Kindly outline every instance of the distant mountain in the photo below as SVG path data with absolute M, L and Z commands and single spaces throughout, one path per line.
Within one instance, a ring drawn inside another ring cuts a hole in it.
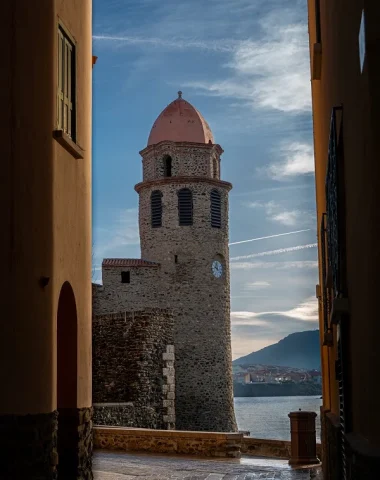
M 320 359 L 319 330 L 307 331 L 294 333 L 289 335 L 275 344 L 266 347 L 258 351 L 239 358 L 233 361 L 233 365 L 251 365 L 256 364 L 291 367 L 305 369 L 321 369 Z

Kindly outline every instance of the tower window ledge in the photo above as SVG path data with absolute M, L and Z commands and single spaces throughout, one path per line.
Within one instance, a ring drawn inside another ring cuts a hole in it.
M 348 315 L 349 313 L 349 303 L 348 298 L 344 297 L 338 297 L 340 298 L 335 298 L 332 303 L 332 307 L 330 315 L 330 323 L 335 325 L 339 323 L 342 319 L 343 317 Z
M 54 130 L 53 132 L 53 136 L 61 146 L 67 150 L 74 158 L 79 159 L 83 159 L 84 157 L 84 152 L 63 130 Z

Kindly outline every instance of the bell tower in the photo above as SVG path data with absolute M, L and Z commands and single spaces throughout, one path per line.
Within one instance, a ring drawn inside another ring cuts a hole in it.
M 143 167 L 143 181 L 134 187 L 139 195 L 139 222 L 142 259 L 160 263 L 161 295 L 161 305 L 173 309 L 175 320 L 175 383 L 176 427 L 183 430 L 236 431 L 236 424 L 233 406 L 230 312 L 230 285 L 228 235 L 228 194 L 233 185 L 220 179 L 220 162 L 223 151 L 219 144 L 215 144 L 211 130 L 202 116 L 192 105 L 182 98 L 182 92 L 178 92 L 178 98 L 168 105 L 159 116 L 151 129 L 147 147 L 141 152 Z

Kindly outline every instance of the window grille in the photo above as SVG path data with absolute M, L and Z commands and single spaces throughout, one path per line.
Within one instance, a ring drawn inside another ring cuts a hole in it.
M 154 228 L 161 227 L 162 225 L 162 192 L 158 190 L 152 192 L 151 197 L 151 226 Z
M 192 194 L 191 190 L 187 189 L 188 188 L 184 188 L 178 191 L 178 200 L 179 222 L 179 226 L 187 226 L 193 224 L 193 203 Z
M 220 194 L 216 189 L 212 190 L 210 196 L 211 226 L 214 228 L 221 228 L 221 196 Z

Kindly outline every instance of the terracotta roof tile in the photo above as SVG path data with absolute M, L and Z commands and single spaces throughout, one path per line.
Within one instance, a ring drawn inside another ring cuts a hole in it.
M 122 258 L 107 258 L 103 259 L 102 266 L 105 267 L 158 267 L 160 263 L 148 261 L 142 259 Z

